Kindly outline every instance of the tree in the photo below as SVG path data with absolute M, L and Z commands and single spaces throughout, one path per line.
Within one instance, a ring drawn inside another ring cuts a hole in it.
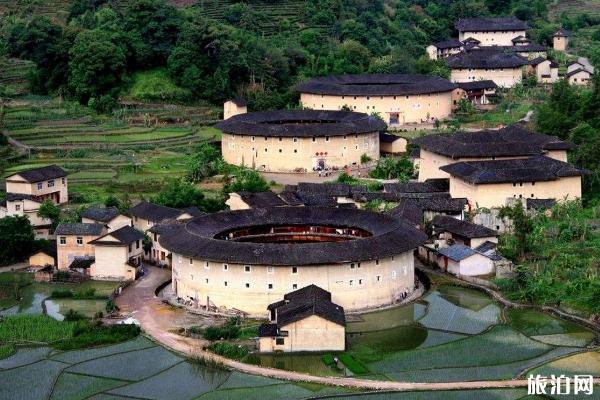
M 269 190 L 269 186 L 265 179 L 256 171 L 249 169 L 238 169 L 233 175 L 231 179 L 224 187 L 224 192 L 227 193 L 247 191 L 248 192 L 260 192 Z
M 0 237 L 2 237 L 2 246 L 0 246 L 0 265 L 5 265 L 21 261 L 31 254 L 35 247 L 35 237 L 33 228 L 29 220 L 26 216 L 10 216 L 0 219 Z
M 198 147 L 196 153 L 190 158 L 187 164 L 188 173 L 187 174 L 188 178 L 194 182 L 197 182 L 205 178 L 219 173 L 224 168 L 225 164 L 218 149 L 214 146 L 208 143 L 204 143 Z
M 372 178 L 383 179 L 397 179 L 402 182 L 408 181 L 410 179 L 414 177 L 414 167 L 411 161 L 405 157 L 398 159 L 391 157 L 384 157 L 377 161 L 376 167 L 369 174 Z
M 524 254 L 528 251 L 528 235 L 532 233 L 534 225 L 532 219 L 527 215 L 523 206 L 522 202 L 518 201 L 511 207 L 506 206 L 501 209 L 499 213 L 499 217 L 502 218 L 508 217 L 512 221 L 513 233 L 516 240 L 515 247 L 515 252 L 519 258 L 523 258 Z
M 197 207 L 203 211 L 208 212 L 213 212 L 224 208 L 223 202 L 219 199 L 206 199 L 202 191 L 191 183 L 182 179 L 172 179 L 167 185 L 159 194 L 151 198 L 151 202 L 164 206 L 176 208 Z
M 55 203 L 50 200 L 45 200 L 38 210 L 37 215 L 38 217 L 51 220 L 51 229 L 54 230 L 60 221 L 61 211 L 59 207 Z
M 126 65 L 125 51 L 122 45 L 118 45 L 112 42 L 111 37 L 107 32 L 99 30 L 83 31 L 77 35 L 74 43 L 69 52 L 70 59 L 69 64 L 69 85 L 82 103 L 87 104 L 90 98 L 101 97 L 102 95 L 114 93 L 122 81 Z

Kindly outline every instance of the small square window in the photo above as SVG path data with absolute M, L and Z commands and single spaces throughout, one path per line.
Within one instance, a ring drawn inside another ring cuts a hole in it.
M 209 282 L 209 279 L 207 279 L 209 278 L 205 279 L 206 284 L 210 283 Z
M 329 136 L 326 136 L 325 139 L 326 142 L 329 142 L 330 138 Z
M 245 287 L 248 288 L 250 288 L 250 283 L 245 283 Z
M 359 261 L 357 264 L 357 268 L 361 268 L 361 264 Z
M 381 281 L 381 276 L 379 275 L 376 276 L 376 281 L 379 282 Z
M 209 261 L 205 262 L 204 268 L 206 269 L 210 269 L 209 262 L 207 262 Z
M 223 264 L 223 271 L 228 271 L 228 264 Z
M 359 279 L 358 282 L 359 285 L 362 285 L 363 284 L 363 280 L 361 279 Z
M 350 286 L 353 286 L 354 282 L 353 280 L 350 280 L 349 283 Z
M 350 269 L 354 269 L 355 268 L 355 264 L 353 263 L 350 264 Z
M 245 265 L 244 268 L 244 272 L 248 272 L 247 273 L 251 272 L 251 267 L 249 265 Z
M 293 274 L 297 274 L 298 270 L 297 267 L 292 267 L 292 272 Z
M 377 258 L 375 261 L 375 265 L 379 265 L 379 261 Z
M 48 183 L 48 187 L 54 187 L 54 185 L 55 181 L 53 180 L 49 180 Z
M 273 289 L 273 284 L 271 283 L 268 284 L 268 289 Z
M 192 265 L 193 265 L 193 260 L 191 257 L 189 260 L 189 264 Z
M 294 143 L 298 142 L 298 138 L 294 137 L 293 140 Z
M 38 183 L 37 184 L 37 189 L 40 190 L 43 188 L 43 184 L 44 183 L 40 182 Z
M 284 339 L 284 338 L 279 337 L 277 338 L 276 339 L 276 345 L 284 345 L 285 340 Z
M 83 238 L 81 237 L 77 237 L 76 241 L 78 246 L 84 245 L 83 244 Z
M 66 237 L 62 236 L 59 238 L 59 242 L 61 245 L 65 245 L 66 243 Z
M 298 285 L 297 284 L 293 284 L 292 287 L 292 289 L 296 290 L 298 287 Z
M 19 211 L 21 210 L 21 206 L 20 204 L 16 204 L 15 207 L 15 211 Z
M 223 283 L 226 288 L 228 285 L 228 281 L 224 281 Z

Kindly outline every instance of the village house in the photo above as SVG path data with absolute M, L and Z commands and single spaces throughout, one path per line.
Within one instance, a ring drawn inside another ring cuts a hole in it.
M 89 207 L 81 213 L 82 223 L 97 223 L 105 225 L 110 233 L 111 232 L 124 226 L 131 226 L 132 222 L 131 218 L 121 214 L 116 207 Z
M 537 83 L 550 84 L 557 82 L 559 78 L 559 67 L 557 63 L 553 62 L 542 57 L 537 57 L 529 62 L 528 71 L 529 74 L 535 74 Z
M 584 171 L 568 163 L 544 156 L 539 155 L 527 158 L 479 161 L 462 161 L 439 168 L 450 175 L 450 193 L 452 197 L 464 197 L 468 199 L 470 207 L 480 207 L 491 208 L 504 206 L 509 198 L 535 198 L 563 200 L 574 200 L 581 197 L 581 179 Z
M 563 52 L 567 49 L 569 41 L 570 36 L 570 32 L 567 30 L 563 28 L 561 28 L 552 36 L 553 40 L 553 48 L 554 50 Z
M 573 144 L 562 140 L 556 137 L 528 131 L 519 124 L 515 124 L 496 130 L 483 130 L 475 132 L 462 132 L 451 134 L 436 134 L 417 138 L 412 142 L 420 147 L 419 182 L 434 178 L 449 178 L 448 174 L 440 168 L 446 165 L 462 161 L 495 160 L 523 158 L 542 154 L 560 161 L 567 162 L 567 151 L 573 148 Z
M 443 270 L 457 276 L 469 276 L 488 275 L 494 273 L 494 263 L 492 259 L 468 246 L 461 244 L 455 244 L 448 247 L 438 248 L 437 255 L 437 265 Z
M 90 270 L 89 274 L 92 279 L 103 280 L 135 280 L 141 269 L 143 253 L 142 241 L 144 237 L 143 233 L 136 229 L 130 226 L 123 226 L 123 227 L 99 237 L 89 243 L 94 246 L 94 262 L 90 266 Z
M 406 153 L 408 143 L 406 139 L 402 137 L 384 132 L 379 132 L 380 152 L 382 154 L 391 154 L 393 155 Z
M 475 49 L 463 52 L 450 56 L 446 59 L 447 63 L 451 70 L 451 81 L 456 83 L 459 82 L 470 82 L 482 80 L 492 80 L 497 86 L 505 88 L 510 88 L 522 81 L 523 75 L 523 67 L 529 63 L 527 59 L 513 52 L 507 52 L 497 49 L 488 47 Z
M 37 216 L 38 211 L 41 205 L 44 201 L 49 200 L 56 204 L 62 204 L 68 202 L 68 191 L 67 172 L 55 165 L 45 166 L 15 173 L 6 177 L 6 199 L 0 202 L 0 218 L 19 215 L 26 216 L 34 228 L 35 233 L 37 238 L 49 238 L 51 221 Z
M 271 191 L 266 191 L 262 192 L 233 192 L 229 194 L 229 199 L 224 203 L 232 210 L 246 209 L 260 207 L 278 207 L 288 205 L 277 194 Z
M 457 83 L 457 88 L 455 91 L 455 97 L 453 101 L 455 107 L 461 99 L 468 99 L 474 106 L 486 105 L 490 104 L 490 99 L 496 95 L 496 90 L 498 87 L 494 81 L 490 80 L 477 80 L 479 81 L 465 82 L 461 82 Z
M 55 230 L 57 249 L 57 266 L 59 270 L 68 270 L 74 260 L 81 258 L 89 258 L 94 256 L 94 246 L 92 242 L 99 237 L 107 233 L 107 229 L 104 225 L 96 223 L 60 223 Z
M 591 81 L 591 77 L 594 72 L 594 68 L 588 59 L 584 57 L 577 57 L 579 58 L 575 61 L 570 62 L 567 66 L 567 72 L 565 77 L 568 81 L 570 85 L 588 85 Z
M 290 352 L 339 351 L 345 351 L 345 318 L 344 309 L 331 301 L 331 293 L 315 285 L 310 285 L 295 291 L 285 294 L 283 300 L 273 303 L 268 306 L 270 317 L 270 323 L 261 325 L 259 329 L 259 336 L 258 343 L 260 352 Z
M 430 45 L 425 49 L 430 59 L 435 60 L 441 58 L 445 58 L 451 55 L 456 54 L 460 52 L 464 49 L 464 44 L 459 40 L 455 38 L 451 38 L 444 41 L 437 42 Z
M 391 129 L 418 129 L 419 125 L 427 126 L 438 120 L 442 120 L 450 116 L 452 111 L 452 91 L 456 88 L 449 80 L 440 77 L 424 75 L 394 74 L 363 74 L 359 75 L 347 75 L 316 77 L 303 82 L 296 86 L 296 91 L 300 93 L 300 103 L 304 107 L 316 110 L 349 110 L 369 114 L 377 113 Z
M 461 244 L 473 248 L 475 248 L 486 242 L 497 243 L 498 239 L 498 232 L 489 228 L 466 221 L 443 215 L 437 215 L 432 220 L 433 233 L 435 237 L 435 242 L 440 244 L 440 247 L 447 247 L 453 244 Z
M 38 270 L 45 267 L 50 266 L 52 271 L 56 267 L 57 257 L 57 248 L 56 241 L 49 241 L 39 250 L 33 254 L 29 257 L 29 268 Z
M 513 39 L 526 36 L 526 32 L 530 26 L 525 22 L 513 17 L 504 17 L 502 18 L 461 18 L 456 22 L 455 27 L 458 31 L 458 40 L 461 42 L 468 38 L 472 38 L 478 40 L 482 46 L 513 46 Z
M 235 98 L 233 99 L 227 100 L 224 104 L 223 119 L 225 120 L 230 118 L 233 116 L 247 113 L 247 103 L 244 99 L 240 98 Z

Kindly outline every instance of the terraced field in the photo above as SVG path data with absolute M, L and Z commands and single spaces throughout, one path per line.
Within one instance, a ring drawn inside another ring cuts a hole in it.
M 0 85 L 5 86 L 10 95 L 21 95 L 27 93 L 28 91 L 26 78 L 27 74 L 34 64 L 29 61 L 12 58 L 0 58 Z
M 570 15 L 587 14 L 596 15 L 600 15 L 600 2 L 596 0 L 555 0 L 549 9 L 551 18 L 558 19 L 562 14 Z
M 0 0 L 0 14 L 8 14 L 21 16 L 36 15 L 45 16 L 57 22 L 65 22 L 68 15 L 69 0 Z

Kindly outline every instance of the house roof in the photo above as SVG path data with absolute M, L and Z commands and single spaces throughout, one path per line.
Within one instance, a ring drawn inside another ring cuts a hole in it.
M 39 198 L 35 196 L 30 194 L 16 193 L 7 192 L 6 195 L 6 201 L 10 202 L 14 201 L 29 200 L 41 204 L 42 202 Z
M 537 66 L 538 65 L 547 60 L 547 59 L 541 56 L 539 56 L 529 61 L 529 65 Z
M 403 219 L 415 225 L 423 224 L 423 217 L 424 219 L 423 210 L 415 202 L 410 199 L 404 199 L 399 202 L 398 206 L 394 207 L 393 209 L 388 211 L 388 214 L 393 216 L 397 218 Z
M 131 226 L 127 225 L 109 233 L 88 243 L 98 245 L 107 245 L 124 246 L 144 238 L 144 234 Z
M 244 135 L 252 135 L 274 137 L 308 137 L 339 136 L 353 134 L 377 132 L 386 129 L 386 124 L 379 119 L 367 114 L 347 111 L 292 110 L 278 110 L 274 111 L 265 111 L 241 114 L 232 117 L 216 124 L 215 127 L 226 133 Z
M 455 25 L 456 29 L 463 32 L 481 32 L 504 31 L 517 31 L 529 29 L 529 25 L 525 22 L 513 17 L 503 17 L 499 18 L 460 18 Z
M 502 256 L 497 253 L 497 243 L 495 243 L 490 241 L 486 241 L 473 249 L 475 250 L 475 251 L 491 259 L 492 260 L 497 261 L 502 259 Z
M 109 222 L 121 214 L 116 207 L 89 207 L 81 213 L 81 217 L 98 221 L 105 223 Z
M 69 269 L 87 269 L 91 267 L 91 265 L 95 263 L 95 257 L 91 256 L 91 257 L 75 257 L 69 266 Z
M 177 209 L 163 206 L 144 201 L 142 201 L 134 206 L 129 210 L 130 214 L 136 217 L 155 222 L 159 222 L 166 219 L 176 218 L 180 216 L 184 211 Z
M 313 78 L 299 84 L 295 89 L 298 92 L 303 93 L 357 96 L 380 95 L 404 95 L 423 94 L 452 91 L 456 86 L 447 79 L 435 76 L 423 75 L 395 74 L 359 74 L 357 75 L 348 75 L 326 76 Z
M 529 209 L 533 209 L 537 210 L 548 209 L 552 208 L 556 203 L 556 199 L 537 199 L 527 198 L 526 201 L 526 208 Z
M 315 265 L 377 259 L 402 253 L 414 249 L 426 240 L 426 236 L 412 226 L 388 215 L 353 209 L 326 207 L 275 207 L 221 212 L 199 217 L 172 231 L 161 235 L 159 241 L 162 246 L 175 253 L 189 257 L 221 262 L 241 263 L 267 265 Z M 226 240 L 220 237 L 223 233 L 236 229 L 269 226 L 295 226 L 317 225 L 343 228 L 353 227 L 369 232 L 370 236 L 349 240 L 312 243 L 295 242 L 289 243 L 258 242 Z
M 379 132 L 379 141 L 385 143 L 392 143 L 400 139 L 404 139 L 402 137 L 384 132 Z
M 279 197 L 287 204 L 291 206 L 301 206 L 305 204 L 295 191 L 285 191 L 285 190 L 279 194 Z
M 474 45 L 482 43 L 479 40 L 472 37 L 469 37 L 463 40 L 464 45 L 465 44 L 474 44 Z
M 275 303 L 269 306 L 277 310 L 277 325 L 281 327 L 314 315 L 316 315 L 342 326 L 345 326 L 345 316 L 343 307 L 331 302 L 331 294 L 327 291 L 315 285 L 310 285 L 284 295 L 284 301 Z
M 451 38 L 446 40 L 437 42 L 432 44 L 437 48 L 440 49 L 456 48 L 460 47 L 464 44 L 456 38 Z
M 417 197 L 406 199 L 412 202 L 423 211 L 447 213 L 457 214 L 463 211 L 468 201 L 466 198 L 454 198 L 437 196 L 435 197 L 425 197 L 421 198 Z M 389 212 L 392 213 L 394 209 Z
M 511 51 L 503 51 L 501 48 L 487 47 L 485 48 L 478 48 L 452 55 L 446 58 L 446 62 L 450 68 L 458 69 L 459 68 L 463 69 L 467 68 L 480 69 L 511 68 L 517 68 L 528 64 L 527 59 Z
M 258 336 L 261 337 L 272 337 L 279 336 L 279 332 L 278 325 L 274 323 L 271 323 L 267 324 L 261 324 L 258 328 Z
M 47 255 L 56 259 L 57 255 L 57 245 L 56 240 L 50 240 L 45 242 L 43 246 L 36 252 L 34 254 L 42 253 Z
M 463 132 L 451 134 L 440 134 L 423 136 L 412 141 L 423 149 L 452 158 L 468 158 L 514 156 L 524 156 L 541 154 L 547 150 L 568 150 L 575 147 L 572 143 L 564 141 L 556 137 L 532 132 L 525 129 L 519 124 L 514 124 L 498 130 L 483 130 L 475 132 Z
M 442 215 L 438 215 L 433 218 L 432 223 L 436 232 L 446 231 L 459 236 L 470 239 L 474 238 L 493 237 L 498 236 L 498 232 L 484 226 L 461 220 L 448 216 Z
M 541 44 L 533 43 L 523 45 L 505 46 L 491 46 L 492 48 L 496 48 L 501 51 L 516 53 L 529 52 L 542 52 L 547 51 L 547 47 Z M 488 47 L 484 48 L 485 49 Z
M 441 248 L 437 251 L 441 254 L 457 262 L 479 253 L 467 246 L 460 244 L 455 244 L 448 247 Z
M 100 236 L 105 228 L 103 224 L 93 223 L 60 223 L 55 230 L 55 235 L 68 235 L 91 236 Z
M 447 172 L 451 175 L 469 183 L 476 184 L 508 183 L 523 182 L 549 181 L 556 180 L 564 177 L 581 176 L 586 172 L 576 167 L 571 164 L 543 156 L 535 156 L 523 159 L 476 161 L 460 162 L 440 167 L 440 170 Z
M 247 101 L 244 99 L 240 97 L 236 97 L 238 98 L 233 98 L 228 100 L 235 104 L 236 106 L 241 107 L 247 106 Z
M 589 75 L 591 75 L 591 73 L 587 70 L 583 68 L 578 68 L 572 71 L 567 73 L 566 76 L 569 77 L 577 74 L 581 72 L 583 72 Z
M 479 81 L 465 82 L 463 82 L 457 83 L 458 87 L 462 89 L 467 91 L 472 90 L 495 89 L 498 87 L 493 80 L 479 80 Z
M 200 216 L 205 215 L 207 214 L 198 208 L 199 207 L 191 206 L 193 207 L 189 207 L 183 208 L 181 209 L 182 213 L 186 213 L 193 217 L 197 217 Z
M 563 28 L 561 28 L 556 32 L 554 33 L 553 37 L 567 37 L 571 36 L 571 32 Z
M 396 193 L 439 193 L 448 192 L 449 188 L 447 179 L 443 179 L 437 180 L 430 180 L 432 181 L 418 182 L 413 181 L 398 183 L 387 183 L 383 184 L 385 192 Z
M 257 192 L 247 192 L 243 191 L 237 193 L 243 201 L 251 207 L 275 207 L 288 205 L 277 194 L 271 191 Z
M 510 40 L 514 43 L 527 43 L 531 42 L 531 40 L 525 36 L 521 35 L 520 35 Z
M 64 177 L 68 175 L 66 171 L 60 167 L 56 165 L 51 165 L 49 166 L 41 167 L 17 172 L 7 177 L 8 180 L 13 176 L 19 175 L 28 182 L 32 183 L 54 179 Z

